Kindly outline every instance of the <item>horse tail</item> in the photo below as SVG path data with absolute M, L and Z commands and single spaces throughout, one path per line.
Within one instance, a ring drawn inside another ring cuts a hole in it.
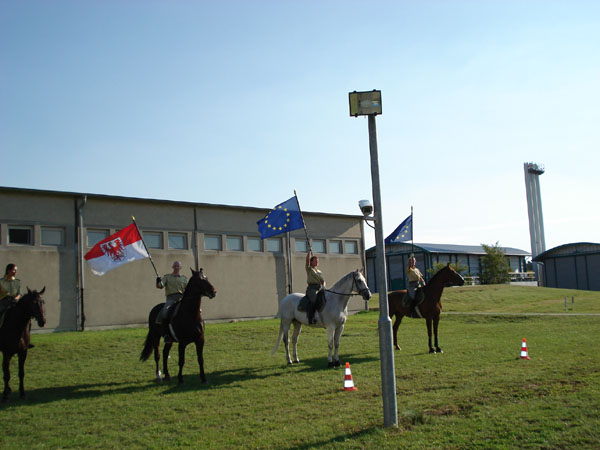
M 143 349 L 140 355 L 140 361 L 145 361 L 149 358 L 152 353 L 153 349 L 153 345 L 151 335 L 151 331 L 149 331 L 146 337 Z
M 271 351 L 271 355 L 274 355 L 278 349 L 280 344 L 282 340 L 283 334 L 283 323 L 281 323 L 278 337 L 274 347 Z
M 154 307 L 150 312 L 148 321 L 149 325 L 149 330 L 145 340 L 143 349 L 140 355 L 140 361 L 145 361 L 149 358 L 153 351 L 155 344 L 157 331 L 156 329 L 157 325 L 155 323 L 157 314 L 162 308 L 163 304 L 159 304 Z M 160 336 L 157 338 L 160 339 Z

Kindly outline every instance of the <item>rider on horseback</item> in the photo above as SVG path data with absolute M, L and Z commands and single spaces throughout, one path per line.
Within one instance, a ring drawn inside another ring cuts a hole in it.
M 416 298 L 416 293 L 418 289 L 425 286 L 425 282 L 422 275 L 420 271 L 416 266 L 416 259 L 413 254 L 411 254 L 408 261 L 407 275 L 408 283 L 408 289 L 407 289 L 411 299 L 411 304 L 410 309 L 411 313 L 411 317 L 415 317 L 415 309 L 417 305 Z
M 172 274 L 167 274 L 162 277 L 157 277 L 156 282 L 156 288 L 161 289 L 165 289 L 166 302 L 164 307 L 158 315 L 156 320 L 157 324 L 161 324 L 165 325 L 165 335 L 164 333 L 165 342 L 169 342 L 171 338 L 170 334 L 166 326 L 168 324 L 169 314 L 173 305 L 175 305 L 182 297 L 188 281 L 184 275 L 180 274 L 181 264 L 179 261 L 175 261 L 172 266 L 173 270 Z
M 308 315 L 308 324 L 315 324 L 316 320 L 314 317 L 317 295 L 318 291 L 325 287 L 325 282 L 322 271 L 318 269 L 318 258 L 316 255 L 312 255 L 312 249 L 306 254 L 306 263 L 307 281 L 308 285 L 306 290 L 306 294 L 309 300 L 307 313 Z

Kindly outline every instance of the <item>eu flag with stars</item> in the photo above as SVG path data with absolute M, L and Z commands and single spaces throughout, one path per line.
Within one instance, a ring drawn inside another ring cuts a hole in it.
M 385 244 L 390 244 L 412 240 L 412 214 L 406 218 L 385 240 Z
M 296 196 L 276 206 L 262 219 L 257 222 L 259 231 L 261 235 L 261 240 L 278 234 L 304 228 L 303 221 Z

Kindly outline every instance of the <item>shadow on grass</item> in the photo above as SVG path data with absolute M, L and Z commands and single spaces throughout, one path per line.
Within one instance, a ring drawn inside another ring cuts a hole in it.
M 364 441 L 364 445 L 359 446 L 362 448 L 366 448 L 369 446 L 369 442 L 377 435 L 382 435 L 386 433 L 383 428 L 373 426 L 359 431 L 345 433 L 336 435 L 331 438 L 326 440 L 316 441 L 309 443 L 294 446 L 294 448 L 299 449 L 326 448 L 333 448 L 337 445 L 353 441 L 357 444 Z
M 143 391 L 156 386 L 156 383 L 146 383 L 142 385 L 134 385 L 130 382 L 109 382 L 105 383 L 95 383 L 35 389 L 26 389 L 26 399 L 19 398 L 18 392 L 13 391 L 7 402 L 0 404 L 0 410 L 12 407 L 18 407 L 24 404 L 42 404 L 65 400 L 71 400 L 95 398 L 107 395 L 135 393 Z
M 96 383 L 89 383 L 43 388 L 26 388 L 26 399 L 20 399 L 17 391 L 13 391 L 7 403 L 0 403 L 0 410 L 20 406 L 24 404 L 42 404 L 65 400 L 91 399 L 111 395 L 140 393 L 159 388 L 167 388 L 156 393 L 162 395 L 175 394 L 185 392 L 236 386 L 248 381 L 266 379 L 281 376 L 291 369 L 298 373 L 331 370 L 337 369 L 328 367 L 327 357 L 307 358 L 298 364 L 289 365 L 285 364 L 256 367 L 241 367 L 225 370 L 206 372 L 208 383 L 203 385 L 200 380 L 198 369 L 183 376 L 184 382 L 179 385 L 176 373 L 178 369 L 175 368 L 175 374 L 171 374 L 171 381 L 158 382 L 153 379 L 135 384 L 131 381 Z M 377 357 L 352 354 L 346 354 L 343 361 L 338 369 L 342 370 L 346 361 L 350 361 L 354 364 L 377 361 Z

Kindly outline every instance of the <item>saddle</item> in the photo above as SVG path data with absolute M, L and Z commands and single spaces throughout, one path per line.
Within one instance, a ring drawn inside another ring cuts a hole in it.
M 16 304 L 18 302 L 13 298 L 15 297 L 8 297 L 8 296 L 3 299 L 2 300 L 0 304 L 0 328 L 4 324 L 4 320 L 8 311 L 12 309 Z
M 320 290 L 317 294 L 315 305 L 315 311 L 322 312 L 326 304 L 326 300 L 325 298 L 324 291 Z M 298 304 L 297 310 L 301 312 L 308 312 L 308 305 L 310 301 L 307 295 L 305 295 Z
M 418 306 L 424 301 L 425 297 L 423 290 L 420 286 L 416 291 L 415 293 L 415 297 L 414 306 Z M 412 307 L 413 306 L 413 302 L 407 290 L 404 296 L 402 302 L 403 307 L 408 308 Z
M 179 301 L 170 308 L 167 311 L 166 317 L 163 318 L 162 327 L 162 336 L 168 335 L 172 338 L 173 342 L 179 342 L 179 339 L 175 333 L 172 324 L 172 319 L 178 315 L 181 305 L 181 301 Z M 204 320 L 202 319 L 201 310 L 200 311 L 200 320 L 198 321 L 198 325 L 202 331 L 204 325 Z
M 162 336 L 170 335 L 174 342 L 179 342 L 175 334 L 171 325 L 171 321 L 172 319 L 180 309 L 181 303 L 177 302 L 168 309 L 162 320 L 161 327 L 162 325 Z

